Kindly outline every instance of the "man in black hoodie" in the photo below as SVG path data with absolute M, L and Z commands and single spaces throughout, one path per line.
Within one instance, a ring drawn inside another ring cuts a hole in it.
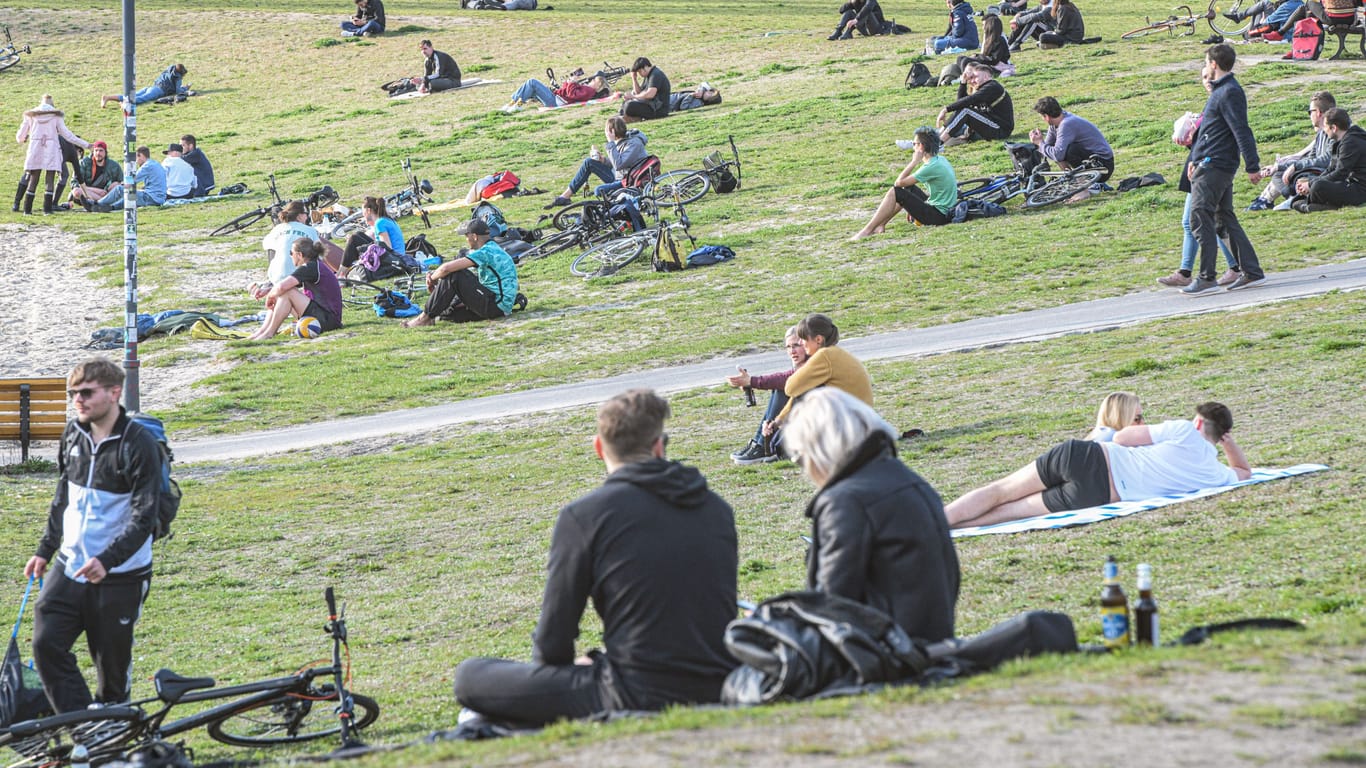
M 1334 107 L 1323 114 L 1324 131 L 1332 143 L 1329 165 L 1325 173 L 1313 180 L 1302 179 L 1297 182 L 1297 193 L 1306 197 L 1307 205 L 1302 211 L 1366 204 L 1366 132 L 1358 125 L 1353 125 L 1346 110 Z
M 489 658 L 467 659 L 456 668 L 454 690 L 460 705 L 492 719 L 537 725 L 614 710 L 656 710 L 673 703 L 718 702 L 722 682 L 735 663 L 723 645 L 723 631 L 736 614 L 737 538 L 731 506 L 710 490 L 698 470 L 666 459 L 663 422 L 670 414 L 668 402 L 649 389 L 634 389 L 612 398 L 599 409 L 594 448 L 609 472 L 603 486 L 561 509 L 552 537 L 541 616 L 535 632 L 532 664 Z M 574 645 L 588 597 L 602 621 L 604 649 L 576 659 Z

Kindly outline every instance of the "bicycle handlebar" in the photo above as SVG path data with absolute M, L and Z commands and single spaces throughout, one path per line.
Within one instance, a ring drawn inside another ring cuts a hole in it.
M 337 614 L 334 588 L 330 586 L 325 589 L 324 595 L 328 608 L 329 620 L 334 620 L 337 618 Z

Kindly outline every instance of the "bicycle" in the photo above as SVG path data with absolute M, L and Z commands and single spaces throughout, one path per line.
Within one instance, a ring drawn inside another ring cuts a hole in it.
M 31 54 L 31 48 L 28 44 L 20 48 L 16 47 L 13 43 L 8 25 L 3 27 L 5 42 L 4 46 L 0 46 L 0 71 L 6 70 L 20 62 L 20 54 Z
M 339 734 L 343 747 L 358 746 L 354 734 L 377 720 L 380 708 L 374 700 L 347 689 L 350 667 L 344 609 L 338 613 L 332 587 L 325 589 L 329 618 L 324 630 L 333 640 L 331 665 L 307 667 L 292 675 L 218 688 L 212 678 L 186 678 L 163 668 L 154 675 L 157 696 L 125 704 L 71 712 L 14 724 L 0 731 L 0 744 L 18 752 L 26 758 L 9 766 L 70 766 L 72 749 L 83 744 L 93 765 L 119 758 L 131 750 L 204 726 L 212 738 L 229 745 L 250 747 L 303 742 Z M 167 723 L 167 715 L 176 705 L 221 700 L 232 700 Z M 160 702 L 160 709 L 149 712 L 146 706 Z M 322 715 L 329 708 L 336 719 Z M 335 703 L 335 707 L 322 707 L 327 702 Z
M 602 77 L 605 83 L 610 86 L 626 75 L 628 71 L 624 66 L 613 67 L 604 60 L 603 68 L 592 75 L 586 75 L 582 67 L 577 68 L 567 76 L 568 79 L 580 84 L 586 84 L 597 77 Z M 549 85 L 553 89 L 558 88 L 560 84 L 556 77 L 553 68 L 547 68 L 546 73 Z
M 649 247 L 653 247 L 652 261 L 658 271 L 668 271 L 683 268 L 674 234 L 674 230 L 682 230 L 692 246 L 696 247 L 696 240 L 690 233 L 690 221 L 681 203 L 675 203 L 673 207 L 678 215 L 677 223 L 662 219 L 655 225 L 606 242 L 592 248 L 579 255 L 571 264 L 570 270 L 573 275 L 585 278 L 608 276 L 616 273 L 623 267 L 637 259 Z
M 432 193 L 434 188 L 430 181 L 425 179 L 420 180 L 412 173 L 410 158 L 405 158 L 401 163 L 407 182 L 407 187 L 385 197 L 385 207 L 389 217 L 396 220 L 417 213 L 426 228 L 431 228 L 429 215 L 424 206 L 435 202 Z M 344 239 L 354 232 L 362 229 L 363 209 L 357 208 L 335 222 L 328 221 L 325 234 L 330 239 Z
M 268 175 L 268 187 L 272 200 L 270 205 L 261 207 L 241 215 L 212 231 L 209 236 L 222 236 L 243 230 L 253 225 L 260 220 L 268 216 L 272 224 L 278 223 L 280 214 L 288 201 L 283 200 L 278 192 L 274 175 Z M 313 211 L 331 206 L 339 200 L 339 195 L 329 186 L 325 186 L 302 199 L 305 209 L 311 215 Z
M 1253 26 L 1254 22 L 1259 20 L 1262 15 L 1251 16 L 1237 21 L 1228 18 L 1222 13 L 1231 13 L 1237 15 L 1244 6 L 1243 0 L 1235 0 L 1226 12 L 1221 13 L 1218 6 L 1219 0 L 1210 0 L 1205 17 L 1212 31 L 1217 35 L 1227 38 L 1235 38 L 1240 36 Z M 1252 0 L 1247 5 L 1253 4 L 1256 0 Z
M 1159 32 L 1166 31 L 1170 37 L 1178 36 L 1176 30 L 1184 26 L 1185 31 L 1180 32 L 1179 36 L 1189 36 L 1194 34 L 1196 22 L 1202 17 L 1196 17 L 1190 7 L 1185 5 L 1179 5 L 1171 10 L 1185 10 L 1185 16 L 1170 15 L 1164 20 L 1153 22 L 1149 17 L 1145 17 L 1145 26 L 1132 30 L 1121 35 L 1121 39 L 1126 40 L 1138 39 Z
M 1024 208 L 1039 208 L 1065 200 L 1097 183 L 1105 172 L 1095 157 L 1089 158 L 1076 168 L 1064 171 L 1050 171 L 1048 163 L 1033 143 L 1007 143 L 1002 146 L 1011 154 L 1015 173 L 968 179 L 958 183 L 958 200 L 981 200 L 1001 204 L 1020 195 L 1025 195 Z
M 367 280 L 338 275 L 338 282 L 341 289 L 343 305 L 355 308 L 370 309 L 381 294 L 387 291 L 394 291 L 402 293 L 416 304 L 418 296 L 427 292 L 426 273 L 445 261 L 435 247 L 426 238 L 425 234 L 419 234 L 408 239 L 405 245 L 405 253 L 411 255 L 418 265 L 417 270 L 405 269 L 398 274 Z
M 730 187 L 719 191 L 728 192 L 738 190 L 742 184 L 742 166 L 733 135 L 728 137 L 732 155 L 732 160 L 721 160 L 720 152 L 713 152 L 703 160 L 704 168 L 699 170 L 676 170 L 662 174 L 645 187 L 645 194 L 660 202 L 676 202 L 690 204 L 700 199 L 714 187 Z
M 539 243 L 521 254 L 519 263 L 540 259 L 576 247 L 583 251 L 629 232 L 632 226 L 630 220 L 612 216 L 613 208 L 630 202 L 640 214 L 642 221 L 658 221 L 658 209 L 654 200 L 633 189 L 622 188 L 610 191 L 600 198 L 571 204 L 554 214 L 551 221 L 559 231 L 543 238 Z

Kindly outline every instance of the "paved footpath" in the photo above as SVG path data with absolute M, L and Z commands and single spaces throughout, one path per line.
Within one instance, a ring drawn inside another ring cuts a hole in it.
M 884 333 L 841 341 L 841 346 L 865 361 L 908 358 L 1053 338 L 1066 335 L 1107 330 L 1163 318 L 1226 311 L 1328 293 L 1366 288 L 1366 260 L 1361 260 L 1269 274 L 1267 285 L 1230 293 L 1225 291 L 1189 298 L 1172 289 L 1157 290 L 939 326 Z M 782 369 L 789 364 L 784 352 L 777 352 L 718 359 L 696 364 L 634 372 L 606 378 L 328 422 L 175 443 L 176 458 L 181 462 L 231 460 L 395 434 L 425 432 L 437 427 L 594 405 L 630 387 L 647 386 L 666 394 L 718 385 L 740 365 L 755 371 Z

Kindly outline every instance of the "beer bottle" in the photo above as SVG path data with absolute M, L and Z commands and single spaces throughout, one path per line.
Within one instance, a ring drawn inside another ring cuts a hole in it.
M 743 393 L 747 407 L 755 407 L 757 402 L 754 390 L 751 386 L 743 386 Z M 747 370 L 741 366 L 737 365 L 736 370 L 742 375 L 748 375 Z
M 1134 607 L 1135 641 L 1138 645 L 1156 646 L 1160 644 L 1159 633 L 1158 606 L 1152 594 L 1152 573 L 1150 564 L 1143 563 L 1137 566 L 1137 587 L 1139 591 L 1139 598 Z
M 1104 566 L 1104 584 L 1101 595 L 1100 610 L 1104 645 L 1110 649 L 1121 648 L 1130 645 L 1130 633 L 1127 597 L 1118 581 L 1118 563 L 1112 554 L 1107 559 Z

